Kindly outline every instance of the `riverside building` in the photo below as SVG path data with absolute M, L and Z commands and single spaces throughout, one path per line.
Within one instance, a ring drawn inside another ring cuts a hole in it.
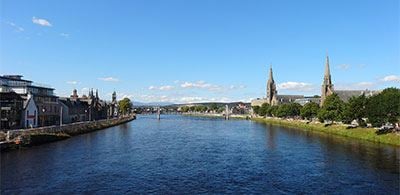
M 0 77 L 1 91 L 12 91 L 18 94 L 22 98 L 26 101 L 30 101 L 34 101 L 37 108 L 37 114 L 33 117 L 30 111 L 28 118 L 35 118 L 36 122 L 36 126 L 43 126 L 58 125 L 60 122 L 60 106 L 58 102 L 58 97 L 54 93 L 54 89 L 50 87 L 42 85 L 36 84 L 29 80 L 22 79 L 23 75 L 4 75 Z M 27 97 L 29 93 L 33 98 L 33 100 Z M 26 124 L 26 121 L 23 123 Z

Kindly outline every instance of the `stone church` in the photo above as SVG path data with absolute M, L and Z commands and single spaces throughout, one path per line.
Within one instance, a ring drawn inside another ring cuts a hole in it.
M 265 103 L 267 103 L 272 106 L 277 105 L 288 103 L 297 102 L 295 101 L 301 100 L 305 98 L 304 95 L 278 95 L 278 93 L 275 82 L 273 77 L 273 73 L 272 66 L 270 66 L 269 74 L 269 78 L 267 82 L 266 97 L 267 98 L 260 99 L 256 99 L 251 101 L 251 106 L 260 106 Z
M 321 97 L 316 96 L 310 97 L 306 97 L 303 95 L 278 95 L 277 88 L 273 76 L 272 65 L 270 68 L 269 73 L 269 77 L 267 83 L 266 98 L 258 98 L 251 101 L 251 106 L 260 106 L 265 103 L 267 103 L 272 106 L 277 105 L 288 103 L 298 103 L 302 105 L 310 102 L 314 102 L 319 104 L 322 106 L 327 96 L 331 95 L 331 94 L 335 93 L 346 103 L 351 97 L 356 96 L 364 95 L 368 97 L 378 93 L 381 91 L 361 90 L 334 90 L 334 86 L 331 78 L 329 60 L 329 56 L 326 56 L 325 70 L 324 75 L 323 81 L 321 89 Z
M 320 106 L 322 106 L 327 96 L 328 96 L 334 93 L 338 95 L 340 99 L 344 101 L 344 102 L 348 102 L 349 99 L 354 96 L 359 96 L 364 95 L 367 97 L 380 93 L 380 91 L 372 91 L 367 89 L 365 90 L 334 90 L 334 86 L 332 83 L 330 71 L 329 58 L 327 55 L 326 58 L 325 69 L 323 81 L 321 89 L 321 97 Z

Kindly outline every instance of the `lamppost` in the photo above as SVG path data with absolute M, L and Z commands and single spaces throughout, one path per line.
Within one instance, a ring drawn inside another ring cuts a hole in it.
M 88 121 L 87 110 L 86 108 L 85 111 L 86 121 Z
M 64 125 L 62 124 L 63 122 L 63 108 L 61 105 L 60 110 L 60 126 Z
M 44 124 L 45 120 L 45 114 L 46 110 L 44 106 L 42 109 L 42 114 L 43 112 L 42 117 L 42 126 L 45 126 L 45 122 Z
M 92 119 L 91 114 L 91 106 L 89 106 L 89 121 L 93 120 Z

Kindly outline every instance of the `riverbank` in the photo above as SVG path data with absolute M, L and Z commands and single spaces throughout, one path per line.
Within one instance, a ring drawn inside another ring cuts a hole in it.
M 222 114 L 216 114 L 200 113 L 182 113 L 183 116 L 189 116 L 202 117 L 219 118 L 224 118 L 226 117 Z M 250 115 L 229 115 L 229 118 L 234 119 L 250 119 Z
M 318 123 L 308 123 L 300 121 L 294 120 L 289 120 L 273 118 L 252 118 L 251 120 L 258 122 L 275 125 L 294 128 L 309 131 L 319 132 L 328 134 L 356 139 L 368 141 L 378 143 L 387 144 L 396 146 L 400 146 L 400 135 L 392 133 L 380 135 L 375 134 L 376 130 L 372 128 L 360 128 L 346 129 L 346 126 L 342 125 L 333 125 L 325 127 L 324 124 Z
M 90 121 L 68 124 L 60 126 L 53 126 L 36 128 L 19 130 L 12 130 L 7 132 L 6 140 L 0 142 L 0 150 L 3 151 L 36 145 L 52 142 L 69 138 L 76 135 L 87 133 L 119 125 L 136 119 L 136 115 L 131 115 L 112 119 L 107 119 L 96 121 Z

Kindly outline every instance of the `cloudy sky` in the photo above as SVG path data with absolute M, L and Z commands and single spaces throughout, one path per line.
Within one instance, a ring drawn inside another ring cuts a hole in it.
M 27 79 L 50 85 L 55 88 L 58 95 L 67 97 L 75 87 L 80 94 L 87 93 L 89 88 L 98 88 L 102 98 L 109 99 L 113 90 L 117 91 L 119 98 L 128 97 L 140 102 L 161 102 L 245 101 L 265 96 L 265 87 L 270 63 L 274 70 L 274 76 L 280 94 L 303 94 L 310 95 L 319 94 L 324 70 L 325 54 L 329 53 L 333 81 L 336 89 L 380 89 L 390 86 L 400 87 L 400 23 L 399 18 L 400 8 L 398 0 L 311 1 L 269 0 L 239 1 L 217 0 L 196 0 L 192 1 L 176 0 L 91 1 L 69 0 L 52 1 L 48 0 L 31 1 L 13 0 L 1 0 L 0 5 L 0 74 L 21 74 Z

